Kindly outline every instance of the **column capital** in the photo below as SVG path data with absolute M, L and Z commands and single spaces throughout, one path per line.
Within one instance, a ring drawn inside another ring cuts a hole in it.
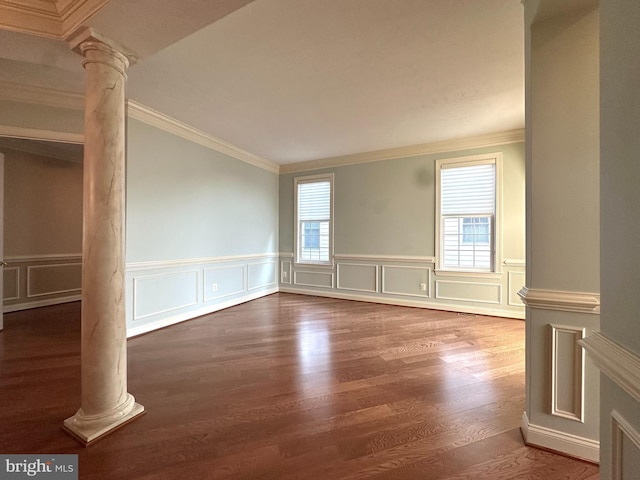
M 86 57 L 85 51 L 90 50 L 98 50 L 108 54 L 120 60 L 123 64 L 125 69 L 137 62 L 138 58 L 135 54 L 123 46 L 106 36 L 96 31 L 90 27 L 83 27 L 75 32 L 66 39 L 72 51 Z

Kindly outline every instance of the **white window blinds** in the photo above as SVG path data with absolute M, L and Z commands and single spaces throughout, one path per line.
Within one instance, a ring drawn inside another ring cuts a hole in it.
M 317 180 L 302 180 L 297 183 L 297 261 L 303 263 L 330 263 L 331 236 L 331 193 L 332 183 L 330 178 Z
M 494 267 L 494 245 L 496 190 L 496 162 L 484 162 L 479 164 L 465 165 L 456 164 L 442 165 L 440 172 L 440 212 L 441 252 L 440 265 L 445 269 L 492 271 Z
M 495 210 L 495 163 L 469 166 L 443 167 L 441 173 L 441 215 L 458 214 L 470 215 L 475 214 L 493 214 Z

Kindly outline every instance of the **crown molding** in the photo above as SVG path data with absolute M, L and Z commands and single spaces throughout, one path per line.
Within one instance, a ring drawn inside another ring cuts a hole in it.
M 319 169 L 323 168 L 365 163 L 430 154 L 449 152 L 507 144 L 524 142 L 524 128 L 484 135 L 429 143 L 360 153 L 314 160 L 283 165 L 280 168 L 280 173 L 292 173 Z
M 132 118 L 211 149 L 271 172 L 275 173 L 279 173 L 279 166 L 274 163 L 255 155 L 241 149 L 177 120 L 138 103 L 132 100 L 128 100 L 128 116 Z
M 8 30 L 56 39 L 63 39 L 72 33 L 98 11 L 107 4 L 109 0 L 58 0 L 54 1 L 36 0 L 0 0 L 0 28 Z
M 6 126 L 0 125 L 0 137 L 5 137 L 25 139 L 51 141 L 63 143 L 81 144 L 84 143 L 84 135 L 80 133 L 61 132 L 57 131 L 44 130 L 10 126 Z
M 518 293 L 527 307 L 531 308 L 571 312 L 597 314 L 600 314 L 600 294 L 596 293 L 571 292 L 563 291 L 535 289 L 523 287 Z
M 42 87 L 26 85 L 8 82 L 0 81 L 0 100 L 28 103 L 53 107 L 80 110 L 84 110 L 84 97 L 82 94 Z

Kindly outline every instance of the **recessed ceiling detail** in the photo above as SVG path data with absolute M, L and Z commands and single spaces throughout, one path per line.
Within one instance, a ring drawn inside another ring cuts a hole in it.
M 35 35 L 58 39 L 64 39 L 104 6 L 110 0 L 0 0 L 0 28 Z

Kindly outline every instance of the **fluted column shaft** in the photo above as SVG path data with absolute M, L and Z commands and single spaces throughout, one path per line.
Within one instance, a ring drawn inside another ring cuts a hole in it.
M 144 410 L 127 391 L 126 329 L 124 285 L 125 277 L 125 102 L 124 89 L 129 58 L 89 31 L 85 38 L 78 42 L 76 49 L 84 56 L 85 80 L 85 102 L 83 210 L 82 322 L 81 345 L 81 406 L 76 415 L 65 421 L 65 427 L 86 442 L 91 442 Z

